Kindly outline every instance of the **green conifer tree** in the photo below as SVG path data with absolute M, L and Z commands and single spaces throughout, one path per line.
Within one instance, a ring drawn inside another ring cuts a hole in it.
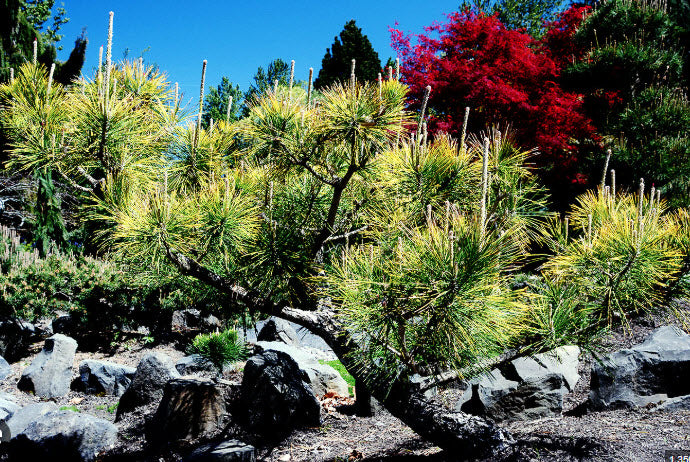
M 352 58 L 356 60 L 355 76 L 359 81 L 371 81 L 376 79 L 381 69 L 381 62 L 377 53 L 373 48 L 367 36 L 363 34 L 361 28 L 357 27 L 354 20 L 350 20 L 345 25 L 339 36 L 335 37 L 331 48 L 327 49 L 322 62 L 322 67 L 314 84 L 315 88 L 323 88 L 339 81 L 347 80 L 350 75 Z
M 67 243 L 67 233 L 61 211 L 61 199 L 57 196 L 55 186 L 52 180 L 52 175 L 50 170 L 39 170 L 34 173 L 37 181 L 37 188 L 36 203 L 34 209 L 35 217 L 32 230 L 33 234 L 34 242 L 43 258 L 48 252 L 51 241 L 59 247 L 64 247 Z

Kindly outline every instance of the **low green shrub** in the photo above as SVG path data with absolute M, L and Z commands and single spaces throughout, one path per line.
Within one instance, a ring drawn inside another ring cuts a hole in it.
M 593 322 L 598 306 L 582 292 L 580 286 L 567 282 L 557 282 L 541 279 L 533 279 L 528 282 L 525 294 L 527 299 L 529 308 L 525 314 L 523 335 L 518 338 L 516 343 L 520 346 L 522 351 L 535 353 L 552 350 L 564 345 L 578 345 L 584 349 L 592 350 L 605 331 L 605 326 L 600 323 Z
M 229 297 L 218 294 L 215 290 L 195 280 L 163 272 L 153 275 L 143 270 L 141 265 L 134 267 L 117 262 L 89 257 L 75 252 L 63 252 L 52 245 L 46 257 L 41 257 L 38 251 L 23 243 L 16 231 L 0 226 L 0 317 L 18 317 L 32 322 L 41 317 L 54 316 L 56 312 L 68 312 L 76 322 L 79 331 L 96 333 L 95 340 L 104 345 L 115 340 L 120 340 L 119 332 L 123 330 L 133 330 L 142 325 L 150 328 L 152 335 L 144 337 L 143 342 L 149 344 L 158 338 L 158 332 L 169 327 L 169 316 L 164 315 L 175 310 L 185 308 L 197 308 L 204 312 L 211 312 L 223 314 L 222 310 L 233 306 Z
M 0 307 L 0 316 L 17 316 L 24 319 L 33 320 L 39 317 L 50 315 L 57 311 L 65 311 L 70 312 L 82 309 L 93 301 L 108 296 L 112 305 L 114 299 L 110 296 L 121 292 L 124 287 L 124 274 L 111 263 L 71 253 L 62 253 L 53 247 L 45 258 L 40 257 L 38 251 L 22 244 L 18 235 L 8 228 L 2 227 L 0 231 Z
M 247 344 L 239 338 L 235 330 L 229 329 L 221 332 L 219 331 L 207 334 L 200 334 L 196 336 L 187 350 L 187 354 L 196 354 L 209 361 L 221 372 L 225 364 L 245 359 L 249 356 L 249 352 Z

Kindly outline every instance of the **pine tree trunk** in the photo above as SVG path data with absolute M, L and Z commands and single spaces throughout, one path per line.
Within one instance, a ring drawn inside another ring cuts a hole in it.
M 369 392 L 393 415 L 398 418 L 422 437 L 455 455 L 469 459 L 486 456 L 496 457 L 514 447 L 515 442 L 509 433 L 488 420 L 457 411 L 452 411 L 426 398 L 417 386 L 399 378 L 393 383 L 368 383 Z M 346 327 L 330 309 L 323 307 L 313 310 L 294 309 L 288 304 L 276 304 L 259 293 L 248 290 L 214 273 L 188 257 L 168 249 L 168 257 L 184 273 L 207 283 L 226 293 L 231 294 L 255 310 L 300 324 L 326 341 L 349 372 L 361 383 L 367 374 L 354 366 L 352 359 L 358 357 L 360 350 Z
M 452 454 L 469 459 L 507 453 L 515 443 L 511 435 L 505 430 L 486 419 L 450 409 L 425 397 L 423 391 L 417 386 L 401 379 L 391 384 L 375 384 L 370 382 L 366 385 L 368 393 L 382 403 L 386 410 L 406 424 L 420 436 Z M 350 358 L 358 356 L 358 347 L 345 327 L 340 324 L 332 313 L 321 310 L 316 312 L 310 312 L 310 319 L 296 318 L 289 313 L 284 318 L 302 325 L 321 337 L 329 344 L 343 364 L 359 383 L 363 383 L 361 371 L 354 367 Z

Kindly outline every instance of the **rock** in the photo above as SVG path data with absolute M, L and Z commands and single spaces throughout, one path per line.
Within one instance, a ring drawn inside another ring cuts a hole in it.
M 218 374 L 217 368 L 209 361 L 197 354 L 182 357 L 174 366 L 180 375 L 192 375 L 201 373 L 204 374 Z
M 253 356 L 246 362 L 241 388 L 241 396 L 240 401 L 244 407 L 247 421 L 251 428 L 267 433 L 286 432 L 299 425 L 316 426 L 320 425 L 320 405 L 309 384 L 307 375 L 288 354 L 280 351 L 270 350 Z
M 92 360 L 83 360 L 79 366 L 79 376 L 75 381 L 72 386 L 76 390 L 91 394 L 103 394 L 108 395 L 121 396 L 130 384 L 136 372 L 135 368 L 106 361 Z
M 297 363 L 299 368 L 307 375 L 313 391 L 316 396 L 320 397 L 328 393 L 333 393 L 337 395 L 346 397 L 349 396 L 348 385 L 336 370 L 327 364 L 322 364 L 306 350 L 280 342 L 257 342 L 257 345 L 261 351 L 280 351 L 287 354 Z
M 30 423 L 38 419 L 49 412 L 55 411 L 59 408 L 55 403 L 49 402 L 42 403 L 36 403 L 28 405 L 16 411 L 7 421 L 8 426 L 12 436 L 17 435 L 25 430 Z
M 209 444 L 201 446 L 192 452 L 187 458 L 183 459 L 183 462 L 256 462 L 254 447 L 243 443 L 237 440 L 228 440 L 217 444 Z
M 0 321 L 0 355 L 10 361 L 15 361 L 25 356 L 28 351 L 28 346 L 34 341 L 36 334 L 36 329 L 32 324 L 15 318 L 7 318 Z
M 530 357 L 521 357 L 514 360 L 509 363 L 504 372 L 506 376 L 512 380 L 521 381 L 532 379 L 538 380 L 541 377 L 553 373 L 560 373 L 564 378 L 566 386 L 570 392 L 573 390 L 579 378 L 578 370 L 580 349 L 576 346 L 571 345 L 561 347 L 546 353 L 537 354 Z
M 426 377 L 419 374 L 413 374 L 410 378 L 410 383 L 416 387 L 419 390 L 421 386 L 425 385 L 429 377 Z M 437 395 L 438 395 L 438 387 L 434 386 L 428 388 L 423 391 L 423 395 L 428 399 L 430 399 Z
M 48 318 L 42 318 L 37 321 L 34 324 L 36 330 L 36 334 L 37 338 L 44 340 L 49 337 L 58 332 L 54 332 L 52 328 L 52 319 Z
M 8 399 L 0 398 L 0 420 L 7 420 L 17 412 L 21 408 L 16 403 Z
M 337 359 L 337 356 L 326 342 L 320 337 L 314 334 L 307 329 L 293 322 L 285 321 L 290 325 L 297 334 L 300 348 L 307 350 L 318 359 L 329 361 Z M 237 330 L 239 334 L 245 334 L 245 341 L 252 343 L 256 343 L 258 334 L 262 329 L 264 325 L 272 320 L 282 320 L 276 317 L 269 317 L 268 319 L 257 322 L 254 328 L 250 328 L 245 331 L 241 329 Z
M 651 403 L 657 403 L 681 396 L 690 395 L 690 383 L 687 379 L 690 375 L 690 336 L 673 326 L 664 326 L 653 331 L 644 342 L 631 348 L 618 351 L 602 359 L 601 363 L 595 362 L 592 367 L 589 401 L 593 409 L 620 408 L 629 408 L 645 406 Z
M 222 328 L 221 327 L 221 321 L 215 316 L 211 315 L 203 317 L 198 309 L 186 309 L 174 311 L 172 315 L 171 330 L 179 332 L 194 331 L 199 330 L 208 331 Z
M 500 401 L 500 399 L 517 389 L 518 382 L 506 379 L 497 368 L 470 381 L 468 390 L 462 396 L 460 400 L 456 405 L 456 409 L 465 412 L 476 415 L 487 415 Z
M 281 342 L 286 344 L 295 346 L 299 345 L 299 339 L 296 331 L 288 322 L 277 318 L 272 318 L 267 320 L 257 335 L 257 341 L 276 342 Z
M 168 381 L 165 387 L 163 397 L 150 425 L 149 440 L 155 442 L 163 442 L 207 436 L 217 430 L 221 425 L 225 410 L 225 399 L 212 379 L 187 376 Z
M 12 372 L 12 370 L 8 362 L 1 356 L 0 357 L 0 381 L 6 379 Z
M 64 396 L 69 392 L 72 375 L 72 366 L 78 343 L 73 339 L 61 334 L 56 334 L 45 340 L 43 349 L 23 372 L 17 386 L 21 391 L 32 392 L 37 396 L 44 398 L 55 398 Z
M 95 461 L 96 455 L 114 446 L 117 440 L 117 427 L 108 421 L 86 414 L 69 411 L 53 411 L 40 416 L 32 422 L 20 433 L 13 437 L 11 454 L 20 455 L 22 460 L 37 460 L 44 457 L 48 460 L 54 459 L 58 454 L 61 461 Z
M 55 318 L 51 321 L 51 329 L 55 334 L 60 333 L 66 335 L 73 335 L 77 324 L 74 320 L 70 314 L 64 314 L 59 316 Z
M 528 357 L 517 358 L 506 365 L 503 370 L 495 369 L 470 381 L 468 389 L 457 404 L 456 409 L 476 415 L 489 417 L 496 421 L 529 420 L 560 415 L 563 407 L 563 397 L 568 391 L 573 389 L 579 378 L 577 373 L 579 348 L 575 346 L 566 346 L 549 352 Z
M 651 410 L 655 411 L 668 411 L 666 412 L 681 410 L 690 410 L 690 395 L 683 396 L 672 398 L 662 402 Z
M 132 381 L 121 397 L 118 405 L 117 412 L 116 421 L 120 419 L 123 413 L 129 412 L 138 407 L 161 401 L 163 395 L 163 391 L 166 383 L 171 379 L 180 377 L 170 357 L 162 353 L 154 352 L 146 355 L 138 364 Z

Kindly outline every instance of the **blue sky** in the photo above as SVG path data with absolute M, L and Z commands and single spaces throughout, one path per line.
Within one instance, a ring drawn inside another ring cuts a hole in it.
M 106 42 L 109 10 L 115 11 L 113 57 L 120 61 L 126 48 L 130 50 L 130 57 L 137 57 L 148 48 L 144 56 L 147 61 L 157 63 L 168 75 L 171 82 L 178 81 L 187 101 L 192 97 L 197 98 L 202 62 L 208 60 L 206 88 L 217 85 L 225 74 L 246 92 L 259 65 L 264 67 L 275 58 L 296 61 L 296 78 L 307 80 L 309 66 L 318 74 L 323 56 L 348 20 L 353 19 L 369 38 L 383 63 L 393 54 L 388 28 L 398 21 L 402 30 L 419 33 L 434 21 L 445 21 L 444 13 L 455 11 L 462 0 L 433 0 L 425 2 L 402 0 L 280 1 L 269 0 L 221 1 L 197 0 L 192 2 L 149 0 L 63 0 L 70 22 L 62 28 L 64 49 L 57 56 L 62 60 L 67 58 L 74 40 L 86 26 L 89 43 L 83 73 L 90 76 L 98 60 L 98 48 Z

